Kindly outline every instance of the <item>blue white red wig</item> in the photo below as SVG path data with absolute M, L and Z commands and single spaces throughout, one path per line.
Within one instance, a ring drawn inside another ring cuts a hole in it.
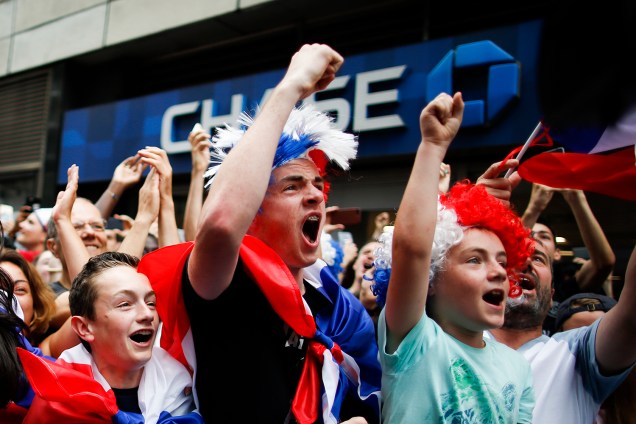
M 512 210 L 487 192 L 483 186 L 460 182 L 453 186 L 449 192 L 438 197 L 437 220 L 431 254 L 431 263 L 429 273 L 429 284 L 433 284 L 438 273 L 443 270 L 449 250 L 461 242 L 464 232 L 469 228 L 481 228 L 491 231 L 501 240 L 507 255 L 507 270 L 510 277 L 509 297 L 513 298 L 521 295 L 522 291 L 513 277 L 515 269 L 522 267 L 534 249 L 529 230 L 525 228 L 519 216 Z M 379 240 L 382 245 L 376 252 L 373 290 L 379 305 L 384 307 L 391 272 L 392 238 L 392 231 L 383 233 Z
M 329 162 L 333 162 L 343 170 L 349 170 L 349 161 L 356 157 L 358 142 L 356 137 L 352 134 L 343 132 L 335 127 L 332 117 L 316 109 L 310 104 L 305 104 L 293 109 L 283 129 L 274 158 L 272 169 L 282 166 L 292 160 L 300 158 L 310 158 L 315 164 L 323 177 L 326 172 L 326 167 Z M 212 140 L 210 165 L 205 175 L 206 181 L 206 188 L 210 186 L 221 165 L 228 154 L 239 142 L 247 130 L 254 122 L 254 118 L 244 111 L 239 118 L 236 127 L 228 124 L 218 129 Z

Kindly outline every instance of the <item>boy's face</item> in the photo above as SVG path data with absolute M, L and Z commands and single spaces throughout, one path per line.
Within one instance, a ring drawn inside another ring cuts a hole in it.
M 107 379 L 108 372 L 123 372 L 139 370 L 150 360 L 159 320 L 156 309 L 156 297 L 146 276 L 127 266 L 119 266 L 106 270 L 96 277 L 95 282 L 98 295 L 94 305 L 95 320 L 86 319 L 89 335 L 85 338 L 89 343 L 97 366 Z
M 505 268 L 507 259 L 503 245 L 497 236 L 488 230 L 473 228 L 465 231 L 462 241 L 448 252 L 447 260 L 444 270 L 440 271 L 431 289 L 435 306 L 436 317 L 441 327 L 447 332 L 454 335 L 478 332 L 488 329 L 498 328 L 503 325 L 506 300 L 509 289 L 509 282 Z
M 313 162 L 306 159 L 296 159 L 274 170 L 272 174 L 272 178 L 260 210 L 249 229 L 249 233 L 264 242 L 276 252 L 292 271 L 301 269 L 312 264 L 317 260 L 320 247 L 320 233 L 325 220 L 324 187 L 324 182 Z

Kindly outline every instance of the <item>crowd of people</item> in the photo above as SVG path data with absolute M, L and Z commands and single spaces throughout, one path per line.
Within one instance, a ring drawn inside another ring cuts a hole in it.
M 451 166 L 443 161 L 460 128 L 465 104 L 461 93 L 441 93 L 424 107 L 420 116 L 421 140 L 399 209 L 376 213 L 368 239 L 339 243 L 337 233 L 347 228 L 330 222 L 329 175 L 332 166 L 347 171 L 357 152 L 357 136 L 336 129 L 330 116 L 300 101 L 330 85 L 345 59 L 326 44 L 303 45 L 292 57 L 286 72 L 255 116 L 244 112 L 236 126 L 227 125 L 212 135 L 197 126 L 191 131 L 192 170 L 183 223 L 177 223 L 172 192 L 172 167 L 164 149 L 149 146 L 118 164 L 107 188 L 96 202 L 78 196 L 80 168 L 69 166 L 66 185 L 50 208 L 28 206 L 17 215 L 14 228 L 4 228 L 0 264 L 0 423 L 97 422 L 195 423 L 200 422 L 325 423 L 625 423 L 633 416 L 636 317 L 631 314 L 636 297 L 636 253 L 632 253 L 618 300 L 606 283 L 617 260 L 582 191 L 534 185 L 527 209 L 519 215 L 509 200 L 519 181 L 516 158 L 494 163 L 475 181 L 451 182 Z M 554 228 L 541 217 L 555 193 L 562 195 L 572 211 L 589 255 L 575 267 L 563 265 Z M 140 184 L 136 216 L 112 214 L 123 193 Z

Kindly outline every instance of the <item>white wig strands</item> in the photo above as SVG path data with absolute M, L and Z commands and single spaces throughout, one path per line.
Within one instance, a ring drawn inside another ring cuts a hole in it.
M 292 110 L 281 135 L 273 163 L 272 169 L 279 167 L 294 159 L 301 158 L 309 158 L 308 154 L 313 150 L 318 150 L 323 152 L 329 161 L 336 163 L 343 170 L 349 170 L 349 160 L 356 158 L 358 142 L 356 137 L 352 134 L 343 132 L 334 126 L 333 119 L 327 114 L 315 109 L 312 104 L 305 104 Z M 218 171 L 219 167 L 232 149 L 239 143 L 245 132 L 254 122 L 254 118 L 243 111 L 235 127 L 228 124 L 218 129 L 212 140 L 212 145 L 210 165 L 204 176 L 207 180 L 206 188 L 210 185 Z

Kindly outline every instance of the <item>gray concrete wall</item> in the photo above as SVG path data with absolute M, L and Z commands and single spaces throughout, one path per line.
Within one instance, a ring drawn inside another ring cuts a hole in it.
M 0 0 L 0 77 L 23 71 L 160 32 L 232 12 L 240 9 L 275 0 Z

